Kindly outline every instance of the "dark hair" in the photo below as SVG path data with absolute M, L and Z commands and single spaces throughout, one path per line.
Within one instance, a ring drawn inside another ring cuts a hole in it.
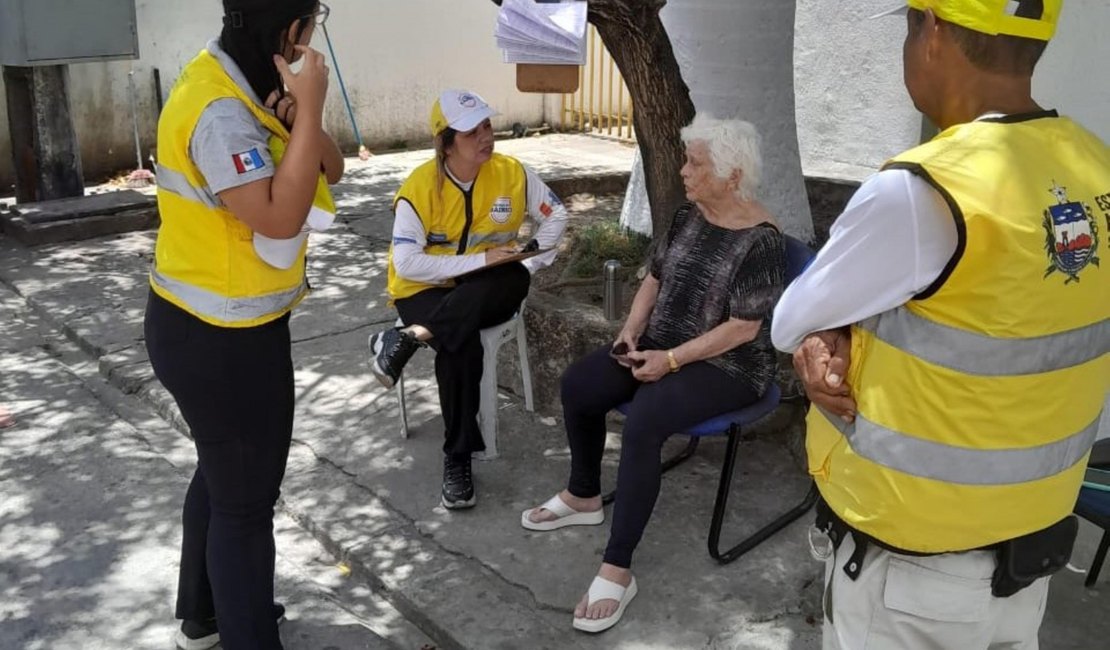
M 223 0 L 225 14 L 224 25 L 220 38 L 220 46 L 238 65 L 260 101 L 265 102 L 273 91 L 283 94 L 283 86 L 280 75 L 273 61 L 273 56 L 281 53 L 290 23 L 297 19 L 297 38 L 313 20 L 312 15 L 320 0 Z
M 1006 35 L 989 35 L 942 20 L 951 31 L 953 38 L 964 55 L 974 66 L 982 71 L 1001 74 L 1028 76 L 1032 75 L 1036 66 L 1046 49 L 1048 42 L 1029 38 Z M 912 34 L 916 36 L 924 22 L 925 14 L 921 10 L 910 9 L 910 27 Z
M 438 175 L 438 188 L 440 192 L 446 179 L 446 165 L 447 151 L 453 144 L 459 132 L 451 127 L 447 127 L 434 137 L 434 145 Z

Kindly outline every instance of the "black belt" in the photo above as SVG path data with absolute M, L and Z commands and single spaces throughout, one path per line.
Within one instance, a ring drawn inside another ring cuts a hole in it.
M 984 550 L 996 551 L 997 565 L 992 580 L 992 594 L 997 597 L 1008 597 L 1043 577 L 1051 575 L 1066 565 L 1069 560 L 1078 528 L 1077 518 L 1073 514 L 1044 529 L 1016 538 L 977 548 L 935 553 L 925 553 L 898 548 L 852 528 L 831 510 L 824 499 L 819 499 L 816 506 L 816 527 L 831 539 L 835 551 L 849 532 L 857 545 L 842 570 L 855 582 L 861 572 L 866 551 L 872 544 L 885 550 L 902 555 L 921 557 L 957 552 Z
M 819 530 L 830 538 L 833 544 L 834 550 L 838 550 L 840 545 L 847 534 L 851 533 L 856 545 L 853 553 L 843 568 L 844 572 L 855 582 L 863 568 L 863 560 L 867 550 L 872 545 L 897 554 L 918 557 L 924 557 L 943 554 L 948 552 L 922 552 L 903 549 L 889 544 L 853 528 L 836 515 L 822 497 L 816 504 L 816 525 Z M 994 550 L 999 546 L 995 544 L 968 550 Z

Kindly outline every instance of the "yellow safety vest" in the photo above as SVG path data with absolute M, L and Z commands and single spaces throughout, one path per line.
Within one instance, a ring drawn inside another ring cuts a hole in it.
M 288 268 L 277 268 L 260 259 L 253 246 L 254 231 L 232 214 L 207 187 L 204 176 L 188 155 L 191 137 L 206 107 L 218 99 L 238 98 L 270 133 L 270 153 L 275 165 L 279 163 L 291 135 L 281 122 L 253 101 L 227 74 L 216 58 L 205 49 L 183 70 L 161 115 L 158 131 L 158 205 L 162 222 L 156 244 L 154 265 L 150 275 L 151 286 L 158 295 L 204 321 L 218 326 L 234 328 L 251 327 L 270 322 L 290 311 L 309 291 L 305 277 L 306 243 L 301 245 L 297 260 Z M 325 177 L 321 173 L 313 208 L 335 215 L 335 205 Z
M 441 193 L 436 162 L 432 160 L 418 167 L 403 184 L 394 199 L 394 207 L 403 200 L 409 203 L 420 218 L 426 234 L 425 255 L 460 255 L 481 253 L 491 248 L 509 243 L 515 239 L 527 210 L 527 178 L 522 164 L 513 158 L 495 153 L 491 159 L 483 164 L 469 192 L 465 192 L 448 177 L 444 181 Z M 407 279 L 397 274 L 393 261 L 393 249 L 391 245 L 388 270 L 388 290 L 392 300 L 409 297 L 433 286 L 452 286 L 452 282 L 434 285 Z
M 853 528 L 891 546 L 915 552 L 938 553 L 978 548 L 1047 528 L 1072 512 L 1110 383 L 1110 262 L 1104 228 L 1110 221 L 1110 151 L 1103 142 L 1068 119 L 1047 113 L 1020 119 L 975 122 L 949 128 L 928 143 L 895 158 L 886 167 L 910 169 L 937 189 L 953 211 L 959 234 L 957 253 L 936 283 L 909 303 L 852 327 L 852 357 L 848 377 L 859 412 L 852 426 L 814 407 L 807 418 L 807 452 L 810 471 L 831 510 Z

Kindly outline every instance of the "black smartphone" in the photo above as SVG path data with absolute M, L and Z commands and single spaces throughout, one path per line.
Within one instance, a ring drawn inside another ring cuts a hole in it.
M 627 368 L 638 368 L 643 366 L 647 362 L 644 360 L 632 360 L 627 357 L 630 351 L 629 346 L 626 342 L 621 341 L 615 344 L 610 351 L 610 356 L 621 365 Z
M 613 345 L 610 351 L 610 356 L 620 365 L 627 368 L 632 368 L 634 364 L 626 355 L 629 353 L 629 345 L 625 342 L 621 341 Z

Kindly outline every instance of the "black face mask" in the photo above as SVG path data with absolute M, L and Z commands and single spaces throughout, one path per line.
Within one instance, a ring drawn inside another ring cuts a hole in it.
M 223 0 L 224 11 L 224 27 L 221 43 L 244 72 L 252 88 L 259 96 L 260 101 L 265 102 L 272 91 L 277 91 L 279 96 L 284 95 L 284 86 L 271 57 L 284 51 L 284 34 L 291 23 L 300 19 L 295 36 L 298 42 L 308 27 L 319 4 L 319 0 Z

